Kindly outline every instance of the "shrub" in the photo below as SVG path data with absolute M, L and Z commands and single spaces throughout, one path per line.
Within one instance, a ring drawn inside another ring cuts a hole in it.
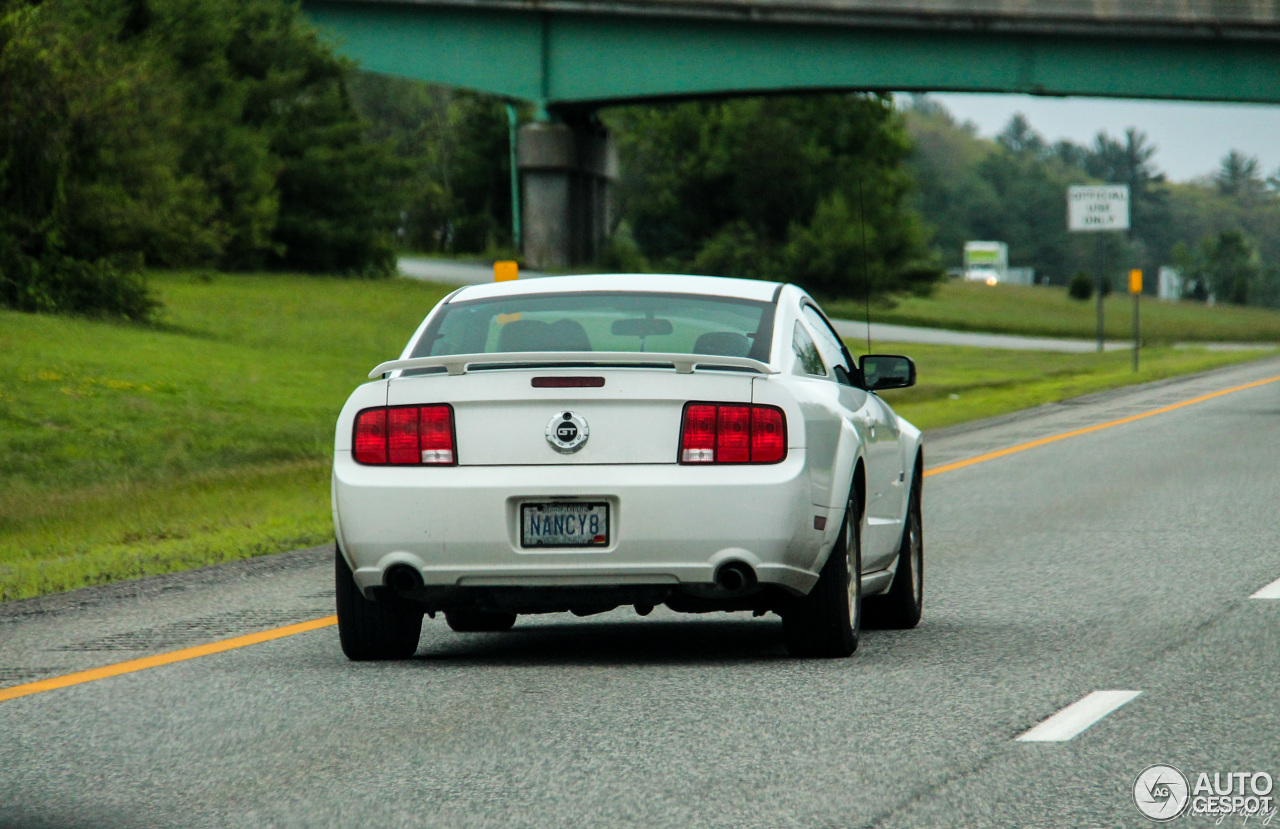
M 597 265 L 601 270 L 619 273 L 643 273 L 649 271 L 649 265 L 635 240 L 628 223 L 624 221 L 618 227 L 610 238 L 606 240 L 597 259 Z
M 27 312 L 59 312 L 92 316 L 113 315 L 137 321 L 149 320 L 159 305 L 149 291 L 140 269 L 141 257 L 119 257 L 89 261 L 52 252 L 40 258 L 22 255 L 9 244 L 0 256 L 0 305 Z
M 1080 271 L 1075 274 L 1071 279 L 1068 285 L 1068 294 L 1071 298 L 1082 301 L 1086 301 L 1092 297 L 1094 288 L 1093 281 L 1086 272 Z

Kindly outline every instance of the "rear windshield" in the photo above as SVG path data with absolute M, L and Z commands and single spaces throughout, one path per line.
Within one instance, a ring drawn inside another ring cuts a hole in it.
M 522 295 L 482 300 L 452 302 L 443 307 L 413 348 L 411 357 L 441 356 L 459 354 L 540 351 L 657 352 L 747 357 L 768 361 L 772 326 L 772 303 L 713 296 L 638 292 L 596 292 Z

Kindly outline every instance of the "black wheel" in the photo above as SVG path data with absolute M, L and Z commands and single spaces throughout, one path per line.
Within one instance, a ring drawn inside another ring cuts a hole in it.
M 504 632 L 510 630 L 516 621 L 517 614 L 513 612 L 498 612 L 469 609 L 456 609 L 445 612 L 446 621 L 451 629 L 458 632 Z
M 411 657 L 416 652 L 421 631 L 423 612 L 414 604 L 388 596 L 382 601 L 370 601 L 362 595 L 342 554 L 335 546 L 335 590 L 340 641 L 344 654 L 353 661 L 403 659 Z
M 861 592 L 860 513 L 852 492 L 838 539 L 820 573 L 818 581 L 808 595 L 795 601 L 783 616 L 784 637 L 789 654 L 799 658 L 839 658 L 851 656 L 857 650 L 861 620 Z
M 888 592 L 880 596 L 868 597 L 866 601 L 866 624 L 868 628 L 885 629 L 909 629 L 915 627 L 921 619 L 923 599 L 923 540 L 920 477 L 920 470 L 917 466 L 915 482 L 912 487 L 895 576 Z

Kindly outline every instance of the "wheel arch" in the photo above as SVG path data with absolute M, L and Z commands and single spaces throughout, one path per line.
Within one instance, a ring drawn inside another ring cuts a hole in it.
M 838 516 L 842 523 L 845 519 L 845 512 L 851 499 L 857 511 L 855 519 L 860 522 L 866 513 L 866 476 L 864 458 L 859 454 L 854 460 L 849 489 L 845 490 L 845 497 L 841 504 L 840 511 L 832 517 Z M 824 543 L 813 566 L 820 570 L 825 564 L 839 540 L 838 535 L 828 543 Z
M 858 516 L 859 521 L 866 513 L 866 476 L 864 460 L 860 455 L 856 460 L 851 485 L 850 495 L 858 511 Z

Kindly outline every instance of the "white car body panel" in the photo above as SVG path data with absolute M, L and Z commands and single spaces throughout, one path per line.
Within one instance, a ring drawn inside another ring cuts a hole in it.
M 397 368 L 355 390 L 337 419 L 333 476 L 333 509 L 338 545 L 365 595 L 373 599 L 392 566 L 405 564 L 420 573 L 425 587 L 614 587 L 622 585 L 667 585 L 699 595 L 714 595 L 714 574 L 725 561 L 745 562 L 763 584 L 800 595 L 809 591 L 836 540 L 859 463 L 864 468 L 863 585 L 871 593 L 889 587 L 922 436 L 871 392 L 800 372 L 791 344 L 794 324 L 811 325 L 798 311 L 809 298 L 798 287 L 750 280 L 654 275 L 612 275 L 543 278 L 462 288 L 442 302 L 557 292 L 637 291 L 731 297 L 776 303 L 770 362 L 757 373 L 744 365 L 715 369 L 712 355 L 680 366 L 643 368 L 617 363 L 662 356 L 593 352 L 601 365 L 581 366 L 512 364 L 478 369 L 455 360 L 457 373 L 405 374 Z M 678 463 L 682 414 L 688 402 L 769 404 L 784 411 L 788 454 L 777 464 L 695 465 Z M 352 459 L 352 435 L 357 414 L 368 407 L 441 404 L 454 407 L 457 466 L 367 466 Z M 519 509 L 523 502 L 598 501 L 610 504 L 609 542 L 601 548 L 522 548 Z M 589 440 L 574 454 L 556 452 L 544 432 L 557 412 L 575 412 L 591 425 Z M 533 388 L 532 377 L 604 377 L 601 388 Z M 431 321 L 429 314 L 399 357 L 406 361 Z

